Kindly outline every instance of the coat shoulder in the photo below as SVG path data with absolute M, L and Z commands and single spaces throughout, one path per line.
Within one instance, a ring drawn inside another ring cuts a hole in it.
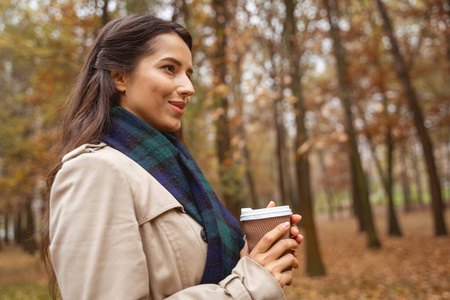
M 64 156 L 62 159 L 62 163 L 64 163 L 73 159 L 83 154 L 88 153 L 93 153 L 107 146 L 105 143 L 98 143 L 94 144 L 84 144 L 80 146 L 66 154 Z
M 136 164 L 125 155 L 117 150 L 112 148 L 104 143 L 97 143 L 95 144 L 84 144 L 66 154 L 62 159 L 63 167 L 74 166 L 88 165 L 94 168 L 103 167 L 115 169 L 126 169 L 128 168 L 135 169 L 140 167 Z
M 79 170 L 81 169 L 85 172 L 96 172 L 101 178 L 105 172 L 111 172 L 116 174 L 125 180 L 131 191 L 136 208 L 138 221 L 140 225 L 153 219 L 167 211 L 176 208 L 184 212 L 184 208 L 162 184 L 158 182 L 155 178 L 137 163 L 126 155 L 104 143 L 97 144 L 85 144 L 70 152 L 64 156 L 62 170 L 66 175 L 75 169 Z M 82 177 L 82 174 L 77 175 Z

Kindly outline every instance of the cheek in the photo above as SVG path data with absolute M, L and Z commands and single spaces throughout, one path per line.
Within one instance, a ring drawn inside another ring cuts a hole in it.
M 169 95 L 173 92 L 175 88 L 172 80 L 162 77 L 164 78 L 159 78 L 156 80 L 154 80 L 152 86 L 152 90 L 153 92 L 164 96 Z
M 171 95 L 174 91 L 175 87 L 172 80 L 160 75 L 156 74 L 152 74 L 152 76 L 146 76 L 141 77 L 141 80 L 134 82 L 132 93 L 134 94 L 133 96 L 137 98 L 141 101 L 154 101 L 158 102 L 162 100 L 161 98 L 167 97 Z

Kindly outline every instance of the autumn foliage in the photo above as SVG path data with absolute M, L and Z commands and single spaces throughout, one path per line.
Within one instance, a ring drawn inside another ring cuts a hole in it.
M 310 240 L 304 264 L 312 266 L 307 275 L 343 276 L 348 282 L 327 292 L 325 287 L 327 280 L 302 279 L 287 293 L 293 300 L 297 294 L 340 299 L 338 295 L 342 289 L 352 290 L 353 280 L 357 282 L 353 295 L 357 295 L 365 286 L 359 268 L 373 268 L 378 259 L 384 264 L 394 264 L 393 253 L 405 251 L 405 260 L 415 264 L 405 245 L 424 248 L 415 252 L 425 264 L 427 257 L 448 244 L 445 210 L 450 198 L 450 84 L 450 4 L 445 0 L 396 1 L 358 1 L 342 0 L 300 1 L 286 0 L 210 1 L 190 0 L 124 1 L 120 0 L 62 1 L 0 0 L 0 183 L 0 246 L 15 242 L 31 253 L 36 251 L 46 228 L 40 224 L 45 193 L 45 178 L 53 158 L 52 146 L 58 134 L 58 118 L 61 105 L 67 97 L 87 50 L 99 29 L 110 19 L 135 13 L 149 12 L 184 24 L 193 36 L 194 85 L 196 90 L 183 120 L 183 133 L 190 150 L 221 199 L 236 216 L 242 206 L 263 207 L 272 199 L 279 205 L 288 204 L 304 216 L 306 241 Z M 339 223 L 346 239 L 358 243 L 358 249 L 349 249 L 339 241 L 337 251 L 357 251 L 361 257 L 369 257 L 373 262 L 343 270 L 347 264 L 343 261 L 337 271 L 335 259 L 332 223 L 319 223 L 314 231 L 316 217 L 334 219 L 343 214 L 353 216 L 348 221 Z M 398 296 L 404 299 L 418 295 L 448 295 L 448 286 L 430 284 L 420 289 L 421 274 L 411 287 L 393 284 L 388 293 L 380 285 L 389 285 L 389 274 L 380 274 L 381 284 L 367 287 L 374 299 Z M 411 235 L 412 222 L 409 213 L 424 219 L 420 235 Z M 448 281 L 448 263 L 438 274 Z M 443 239 L 432 242 L 432 235 L 443 235 Z M 373 252 L 366 249 L 367 245 L 380 250 Z

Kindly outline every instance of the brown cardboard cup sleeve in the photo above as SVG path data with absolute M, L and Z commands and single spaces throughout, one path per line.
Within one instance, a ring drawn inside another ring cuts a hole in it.
M 288 205 L 284 206 L 280 206 L 260 209 L 242 208 L 241 213 L 240 220 L 243 224 L 244 233 L 249 247 L 249 251 L 250 253 L 263 236 L 280 224 L 286 222 L 290 222 L 290 217 L 292 214 L 291 208 Z M 290 229 L 285 234 L 275 241 L 275 243 L 281 239 L 290 238 Z M 286 251 L 283 255 L 288 253 L 291 251 Z

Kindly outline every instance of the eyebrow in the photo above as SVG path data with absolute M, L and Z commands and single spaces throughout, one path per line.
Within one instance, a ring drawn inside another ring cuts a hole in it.
M 160 60 L 163 61 L 169 61 L 174 63 L 180 67 L 182 66 L 182 63 L 178 60 L 172 57 L 167 57 Z M 193 69 L 192 68 L 188 68 L 187 72 L 191 74 L 193 73 Z

